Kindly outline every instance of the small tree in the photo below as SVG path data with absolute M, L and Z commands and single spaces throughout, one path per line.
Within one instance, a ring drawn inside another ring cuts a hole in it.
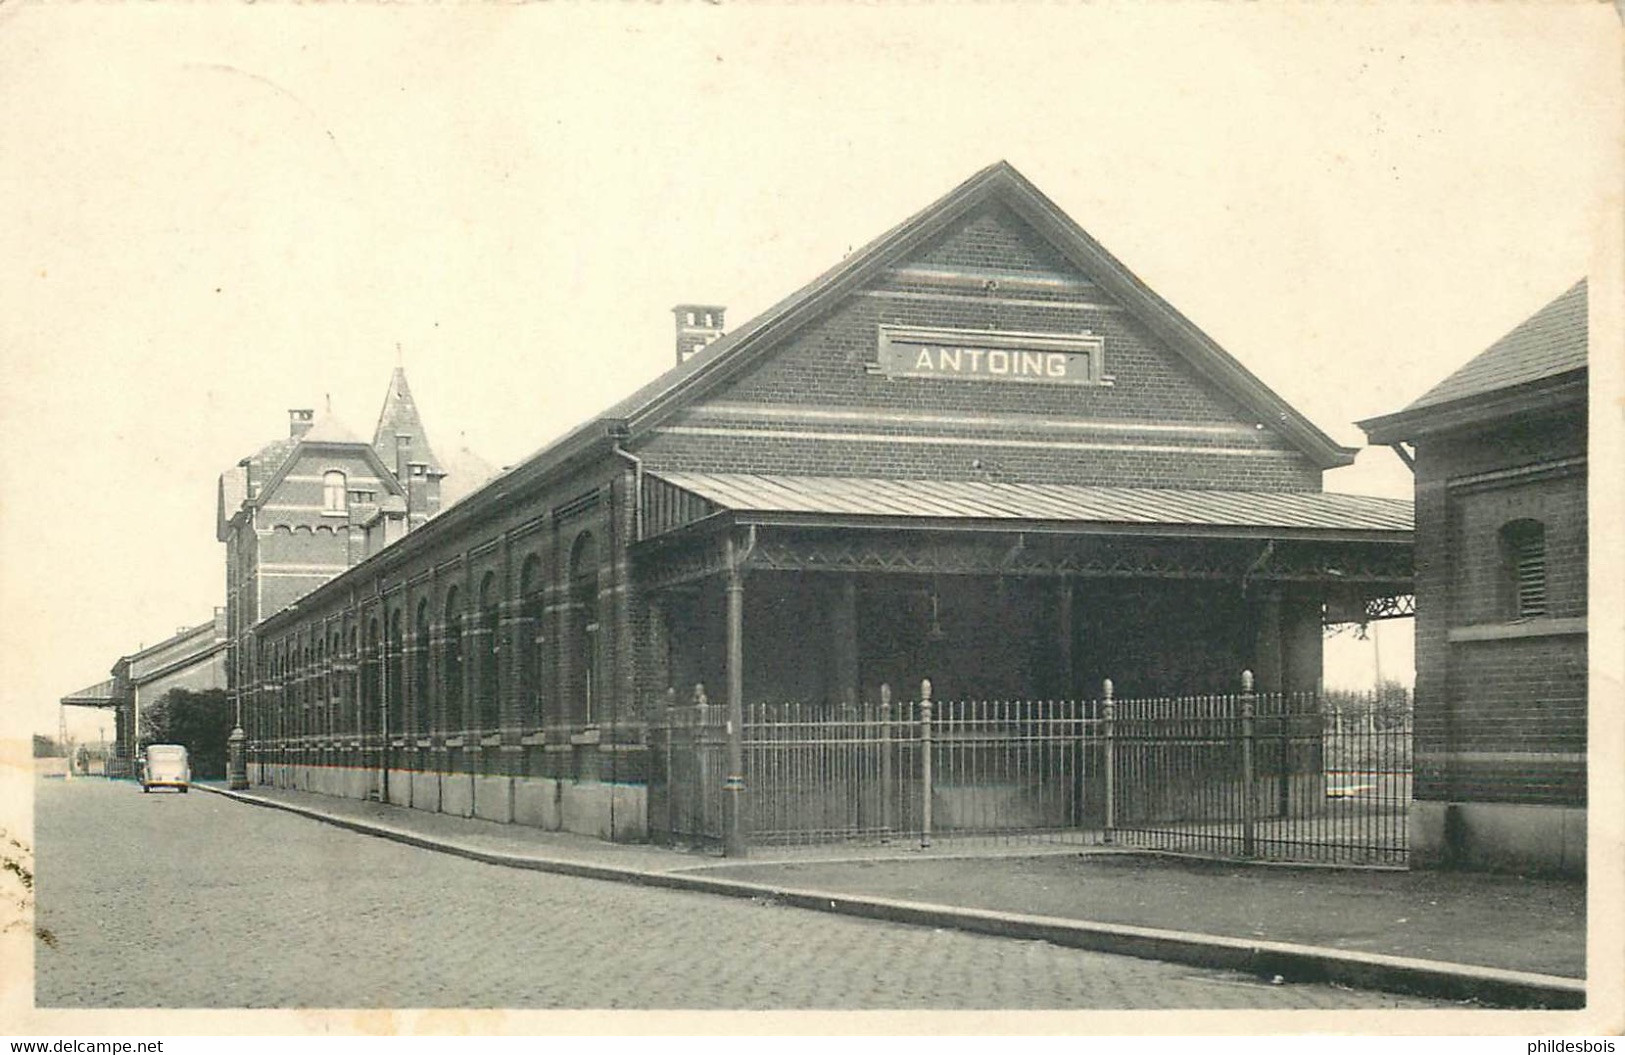
M 169 691 L 155 704 L 143 710 L 140 725 L 141 748 L 154 743 L 173 743 L 187 747 L 193 776 L 199 778 L 223 778 L 226 773 L 226 745 L 232 722 L 227 696 L 223 690 L 213 689 L 199 692 L 178 688 Z

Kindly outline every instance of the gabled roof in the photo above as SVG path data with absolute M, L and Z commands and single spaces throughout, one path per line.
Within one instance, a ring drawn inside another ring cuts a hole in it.
M 1551 402 L 1583 397 L 1588 350 L 1588 280 L 1581 280 L 1400 411 L 1358 422 L 1373 444 L 1406 441 L 1416 433 L 1472 424 L 1499 415 L 1530 411 Z
M 299 443 L 312 444 L 319 443 L 342 444 L 360 444 L 364 442 L 341 421 L 336 416 L 329 407 L 299 439 Z
M 279 439 L 268 444 L 247 459 L 223 472 L 218 479 L 217 538 L 223 542 L 227 536 L 227 525 L 246 504 L 261 505 L 297 461 L 300 448 L 311 444 L 355 446 L 387 488 L 398 492 L 391 465 L 384 464 L 369 445 L 346 426 L 328 407 L 302 436 Z M 253 481 L 253 497 L 249 496 L 249 479 Z
M 1055 247 L 1057 251 L 1127 309 L 1204 377 L 1277 431 L 1321 469 L 1352 464 L 1357 449 L 1339 445 L 1285 401 L 1140 280 L 1009 164 L 1001 160 L 977 173 L 942 198 L 852 254 L 802 288 L 641 387 L 609 409 L 586 420 L 494 477 L 449 510 L 315 591 L 338 589 L 334 584 L 377 560 L 402 560 L 485 509 L 538 480 L 561 474 L 573 463 L 643 433 L 744 370 L 776 347 L 780 339 L 835 306 L 844 297 L 985 204 L 996 202 L 1009 207 Z
M 403 367 L 397 366 L 393 372 L 371 445 L 384 464 L 393 468 L 397 463 L 397 437 L 403 435 L 410 437 L 408 461 L 427 463 L 429 474 L 440 475 L 445 473 L 429 442 L 424 425 L 415 405 Z
M 1133 313 L 1204 377 L 1276 430 L 1323 469 L 1352 463 L 1356 450 L 1339 445 L 1286 402 L 1138 278 L 1009 164 L 1003 160 L 981 171 L 942 198 L 873 241 L 768 310 L 638 390 L 596 420 L 625 419 L 633 433 L 657 423 L 687 401 L 731 378 L 769 350 L 776 337 L 790 332 L 832 305 L 836 299 L 877 275 L 974 210 L 990 202 L 1005 204 L 1043 236 L 1068 260 Z
M 263 493 L 265 481 L 280 471 L 298 445 L 298 439 L 289 437 L 274 441 L 261 448 L 254 454 L 222 472 L 219 479 L 217 517 L 217 538 L 223 542 L 227 537 L 227 526 L 248 500 L 250 478 L 254 481 L 259 492 Z
M 1404 409 L 1410 410 L 1480 395 L 1587 367 L 1587 334 L 1588 304 L 1587 281 L 1582 279 Z

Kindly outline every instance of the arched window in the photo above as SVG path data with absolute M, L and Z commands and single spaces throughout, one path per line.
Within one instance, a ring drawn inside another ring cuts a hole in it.
M 385 660 L 386 674 L 386 687 L 384 717 L 384 733 L 391 734 L 405 729 L 403 692 L 404 678 L 403 666 L 402 613 L 398 608 L 391 613 L 388 623 Z
M 278 723 L 278 738 L 285 741 L 292 738 L 293 688 L 294 673 L 293 666 L 293 654 L 285 641 L 282 647 L 282 654 L 280 666 L 282 672 L 280 701 Z
M 358 642 L 358 629 L 352 625 L 348 631 L 349 687 L 347 691 L 348 705 L 345 709 L 345 730 L 353 734 L 361 731 L 360 715 L 362 691 L 361 680 L 362 675 L 361 660 Z
M 315 703 L 315 730 L 318 735 L 326 736 L 332 734 L 329 726 L 330 714 L 330 700 L 326 691 L 327 680 L 325 675 L 327 658 L 324 638 L 318 637 L 316 641 L 315 666 L 312 672 L 311 682 Z
M 382 688 L 381 671 L 382 654 L 378 619 L 374 617 L 369 622 L 364 657 L 362 734 L 367 737 L 379 732 Z
M 428 600 L 424 599 L 418 603 L 415 624 L 415 665 L 413 687 L 413 703 L 417 732 L 422 736 L 427 736 L 431 730 L 432 711 L 431 686 L 430 624 Z
M 569 673 L 570 697 L 568 703 L 574 716 L 589 724 L 594 720 L 598 679 L 597 670 L 599 625 L 598 596 L 598 560 L 596 543 L 590 532 L 583 532 L 576 540 L 572 548 L 570 567 L 570 630 L 568 646 L 570 652 Z
M 1507 618 L 1524 619 L 1545 616 L 1547 611 L 1544 525 L 1538 520 L 1520 519 L 1506 523 L 1500 530 L 1502 561 L 1502 587 L 1503 609 Z
M 335 735 L 343 732 L 345 719 L 344 680 L 341 674 L 343 663 L 341 655 L 342 643 L 342 635 L 336 628 L 329 637 L 329 650 L 330 664 L 326 679 L 326 692 L 331 702 L 332 712 L 332 725 Z
M 463 622 L 457 587 L 453 586 L 447 590 L 443 626 L 444 635 L 441 696 L 444 703 L 445 720 L 448 732 L 459 732 L 463 726 Z
M 323 501 L 324 511 L 330 513 L 344 513 L 347 509 L 347 479 L 344 472 L 337 470 L 329 470 L 323 474 Z
M 520 579 L 521 613 L 518 630 L 521 721 L 539 727 L 543 721 L 541 656 L 542 622 L 544 611 L 544 583 L 541 562 L 537 556 L 531 555 L 523 563 Z
M 498 667 L 500 622 L 499 594 L 495 573 L 489 572 L 482 578 L 479 594 L 479 624 L 477 680 L 478 684 L 480 727 L 487 732 L 495 730 L 500 726 L 500 711 Z

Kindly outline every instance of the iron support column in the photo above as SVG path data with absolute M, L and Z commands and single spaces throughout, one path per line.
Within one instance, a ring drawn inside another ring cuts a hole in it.
M 744 583 L 735 539 L 730 535 L 724 538 L 725 553 L 727 610 L 726 614 L 727 716 L 726 735 L 728 772 L 724 785 L 724 853 L 730 857 L 743 857 L 747 851 L 742 821 L 742 798 L 744 791 L 742 743 L 743 679 L 743 615 Z

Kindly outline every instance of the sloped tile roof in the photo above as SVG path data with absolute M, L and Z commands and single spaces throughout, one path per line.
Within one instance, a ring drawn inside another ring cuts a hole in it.
M 302 443 L 328 443 L 364 445 L 364 441 L 343 424 L 329 408 L 315 421 L 310 429 L 299 439 Z
M 1587 283 L 1584 278 L 1405 408 L 1409 411 L 1481 395 L 1586 367 L 1587 363 Z
M 398 366 L 393 371 L 388 391 L 375 430 L 372 445 L 384 465 L 393 471 L 397 465 L 397 435 L 410 435 L 408 461 L 427 463 L 429 473 L 436 475 L 450 471 L 438 460 L 428 438 L 425 427 L 418 412 L 403 368 Z
M 497 473 L 497 469 L 462 442 L 451 448 L 451 452 L 444 462 L 444 476 L 441 482 L 441 509 L 443 510 L 477 490 Z

